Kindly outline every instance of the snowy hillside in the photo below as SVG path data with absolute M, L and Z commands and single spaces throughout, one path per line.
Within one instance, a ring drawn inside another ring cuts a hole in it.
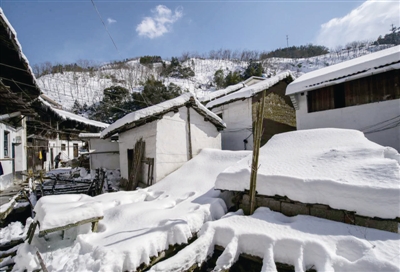
M 182 63 L 182 67 L 189 67 L 194 71 L 195 76 L 185 79 L 166 77 L 161 76 L 162 64 L 158 63 L 151 65 L 141 65 L 138 60 L 132 60 L 115 64 L 107 64 L 100 67 L 99 69 L 88 72 L 73 72 L 53 73 L 42 76 L 38 78 L 38 84 L 44 93 L 57 102 L 63 105 L 64 109 L 71 109 L 76 99 L 82 105 L 86 103 L 89 106 L 102 100 L 104 89 L 114 85 L 120 85 L 132 91 L 140 90 L 143 83 L 148 78 L 152 76 L 156 79 L 163 81 L 165 85 L 173 83 L 201 97 L 208 93 L 215 90 L 213 79 L 215 72 L 220 69 L 227 75 L 231 71 L 243 72 L 249 63 L 242 61 L 215 59 L 207 59 L 191 58 Z M 266 75 L 274 75 L 284 70 L 290 70 L 296 76 L 331 65 L 387 48 L 387 45 L 375 46 L 371 45 L 363 48 L 344 49 L 319 56 L 308 58 L 291 59 L 287 58 L 268 58 L 260 61 L 262 64 Z

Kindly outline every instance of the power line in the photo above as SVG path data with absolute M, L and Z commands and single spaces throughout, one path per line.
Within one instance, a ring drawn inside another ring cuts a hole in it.
M 91 0 L 92 3 L 101 21 L 107 32 L 115 47 L 118 53 L 119 53 L 119 51 L 112 37 L 107 28 L 107 27 L 104 22 L 95 4 L 93 0 Z

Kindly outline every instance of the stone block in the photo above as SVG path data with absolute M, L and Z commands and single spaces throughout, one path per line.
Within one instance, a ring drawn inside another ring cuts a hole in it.
M 289 216 L 293 216 L 301 214 L 305 215 L 309 215 L 310 213 L 309 208 L 305 206 L 301 205 L 297 205 L 292 203 L 281 203 L 281 212 L 286 215 Z
M 281 202 L 272 198 L 268 197 L 257 197 L 256 199 L 257 207 L 267 207 L 274 211 L 276 211 L 280 212 L 281 210 Z
M 360 226 L 377 229 L 391 232 L 398 233 L 398 228 L 399 230 L 398 224 L 397 222 L 388 220 L 379 220 L 366 217 L 363 217 L 355 215 L 355 224 Z
M 281 202 L 273 199 L 269 199 L 268 206 L 266 207 L 268 207 L 272 210 L 274 211 L 281 212 Z
M 249 205 L 250 203 L 250 196 L 246 194 L 244 196 L 243 194 L 242 203 L 243 204 Z
M 320 204 L 312 204 L 312 207 L 315 208 L 320 209 L 324 209 L 325 210 L 329 208 L 329 206 Z
M 327 209 L 323 209 L 317 208 L 313 206 L 313 207 L 310 208 L 310 215 L 315 217 L 324 218 L 326 219 L 327 215 Z
M 344 212 L 339 210 L 329 209 L 327 210 L 326 211 L 326 219 L 328 219 L 334 221 L 340 222 L 344 222 Z

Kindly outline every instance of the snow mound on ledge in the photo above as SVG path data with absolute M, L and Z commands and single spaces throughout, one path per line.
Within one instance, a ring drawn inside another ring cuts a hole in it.
M 92 197 L 82 194 L 77 194 L 75 195 L 59 195 L 47 196 L 40 198 L 40 199 L 35 206 L 34 211 L 36 213 L 35 217 L 35 221 L 39 221 L 41 230 L 46 230 L 54 228 L 66 226 L 70 224 L 73 224 L 86 219 L 90 219 L 103 216 L 103 209 L 101 203 L 92 201 Z
M 328 205 L 333 208 L 356 212 L 361 215 L 373 217 L 388 218 L 400 217 L 400 177 L 399 154 L 393 148 L 383 147 L 370 141 L 359 131 L 342 129 L 317 129 L 297 131 L 276 135 L 264 146 L 260 150 L 259 165 L 257 183 L 257 194 L 272 196 L 277 195 L 286 196 L 293 200 L 305 203 L 316 203 Z M 249 188 L 251 155 L 222 172 L 217 179 L 216 188 L 225 190 L 242 191 Z
M 228 214 L 220 220 L 206 223 L 200 231 L 198 239 L 173 257 L 153 266 L 150 271 L 187 271 L 192 265 L 203 262 L 213 254 L 215 244 L 224 247 L 224 251 L 217 260 L 216 265 L 213 271 L 227 271 L 237 260 L 240 254 L 244 253 L 263 258 L 263 266 L 261 271 L 268 272 L 277 271 L 275 262 L 286 263 L 294 266 L 296 271 L 304 271 L 312 267 L 318 271 L 398 271 L 400 262 L 399 250 L 400 244 L 400 238 L 398 234 L 341 223 L 303 215 L 292 217 L 287 217 L 282 214 L 271 211 L 267 208 L 258 208 L 252 216 L 243 216 L 240 210 L 235 214 Z
M 69 210 L 69 203 L 79 200 L 89 206 L 93 203 L 100 203 L 104 214 L 104 219 L 99 221 L 98 233 L 91 233 L 88 228 L 85 233 L 79 229 L 75 240 L 61 240 L 59 233 L 50 236 L 47 242 L 42 238 L 34 237 L 31 245 L 25 244 L 21 246 L 15 260 L 16 264 L 15 268 L 17 272 L 26 269 L 30 271 L 40 268 L 35 256 L 36 250 L 40 252 L 49 271 L 134 271 L 143 263 L 149 264 L 151 257 L 156 256 L 171 245 L 187 243 L 194 233 L 197 233 L 205 222 L 221 218 L 228 211 L 224 202 L 220 197 L 220 192 L 213 189 L 217 175 L 227 167 L 237 162 L 250 153 L 245 151 L 239 152 L 204 149 L 198 155 L 171 174 L 151 187 L 134 191 L 110 193 L 92 197 L 81 197 L 81 195 L 67 195 L 59 196 L 66 202 L 65 209 Z M 52 201 L 46 201 L 46 205 L 40 209 L 51 213 L 46 215 L 37 215 L 41 217 L 57 217 L 59 221 L 64 216 L 62 208 L 52 211 Z M 81 216 L 76 212 L 75 217 Z M 68 232 L 65 236 L 72 236 Z

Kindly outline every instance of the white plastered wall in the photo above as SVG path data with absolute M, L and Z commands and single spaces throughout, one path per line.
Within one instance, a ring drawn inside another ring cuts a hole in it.
M 225 123 L 227 127 L 222 133 L 222 150 L 245 150 L 244 139 L 248 138 L 247 139 L 246 150 L 253 150 L 252 119 L 252 101 L 250 97 L 248 99 L 236 101 L 228 104 L 223 105 L 219 107 L 213 108 L 212 111 L 217 114 L 222 113 L 222 118 Z
M 156 164 L 154 175 L 154 182 L 157 182 L 181 166 L 187 161 L 189 160 L 188 145 L 187 118 L 187 107 L 181 107 L 177 113 L 171 112 L 164 115 L 162 119 L 158 122 L 157 129 L 157 144 L 155 165 Z
M 95 153 L 90 155 L 90 165 L 91 169 L 103 168 L 110 169 L 120 169 L 120 162 L 119 164 L 120 159 L 118 151 L 119 151 L 119 146 L 118 142 L 113 141 L 113 142 L 108 139 L 101 139 L 91 138 L 89 141 L 90 151 Z M 108 152 L 104 153 L 95 154 L 98 152 Z
M 171 112 L 164 115 L 162 119 L 158 122 L 157 129 L 157 152 L 155 182 L 160 180 L 183 165 L 183 164 L 189 160 L 189 151 L 188 153 L 189 140 L 187 114 L 188 109 L 185 107 L 181 107 L 177 113 Z M 221 134 L 211 122 L 205 121 L 203 116 L 196 112 L 193 108 L 190 108 L 190 115 L 192 152 L 193 158 L 204 148 L 210 148 L 221 149 Z
M 49 147 L 47 155 L 47 160 L 45 164 L 45 169 L 50 169 L 51 167 L 51 162 L 50 149 L 53 148 L 53 153 L 54 159 L 56 155 L 60 152 L 61 152 L 61 159 L 62 161 L 66 161 L 74 159 L 77 159 L 77 157 L 74 157 L 74 153 L 73 148 L 74 144 L 78 144 L 78 154 L 79 156 L 79 151 L 82 147 L 84 143 L 80 140 L 73 140 L 69 141 L 65 140 L 49 139 Z M 61 145 L 65 143 L 65 150 L 61 150 Z
M 0 155 L 2 167 L 4 173 L 0 177 L 0 191 L 12 185 L 14 180 L 13 172 L 12 169 L 13 161 L 11 160 L 12 156 L 12 147 L 14 142 L 15 154 L 15 169 L 16 177 L 21 177 L 20 174 L 21 172 L 26 170 L 27 165 L 26 144 L 26 124 L 24 118 L 22 121 L 22 127 L 15 128 L 3 123 L 0 123 Z M 5 157 L 4 148 L 4 133 L 6 130 L 9 134 L 8 133 L 9 140 L 8 145 L 9 155 Z M 16 144 L 17 137 L 21 137 L 21 143 Z
M 128 130 L 119 134 L 119 156 L 121 176 L 123 178 L 128 179 L 128 156 L 127 149 L 133 149 L 137 141 L 142 137 L 145 142 L 145 153 L 144 157 L 155 158 L 156 150 L 156 142 L 157 120 L 152 122 L 141 126 L 140 127 Z M 142 170 L 143 176 L 147 177 L 147 164 Z M 157 166 L 155 164 L 154 169 L 154 173 L 156 173 Z
M 299 95 L 299 110 L 296 111 L 297 127 L 298 130 L 304 129 L 323 128 L 329 127 L 340 128 L 354 129 L 366 132 L 373 130 L 372 126 L 389 120 L 390 119 L 400 116 L 400 99 L 378 102 L 342 108 L 316 112 L 308 113 L 307 99 L 306 92 L 303 96 Z M 400 152 L 400 126 L 396 126 L 392 128 L 373 133 L 366 133 L 365 136 L 370 140 L 384 146 L 389 146 L 394 148 Z M 382 125 L 376 127 L 382 127 Z

